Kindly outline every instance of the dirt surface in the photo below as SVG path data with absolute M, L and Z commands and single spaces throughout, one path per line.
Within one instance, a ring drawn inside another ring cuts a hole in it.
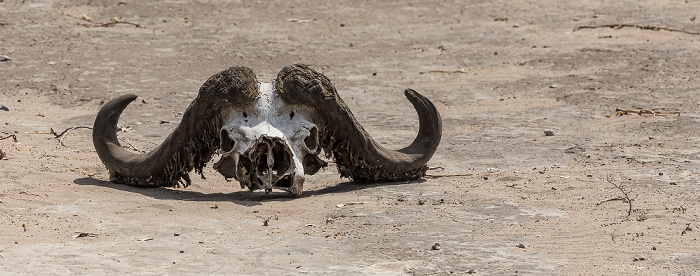
M 0 141 L 6 156 L 0 163 L 0 274 L 249 274 L 426 275 L 430 274 L 699 275 L 699 138 L 700 35 L 629 27 L 573 30 L 578 26 L 627 23 L 700 32 L 699 1 L 341 1 L 94 1 L 0 1 L 0 56 L 0 105 L 0 137 L 17 136 Z M 152 150 L 172 131 L 201 84 L 212 75 L 234 64 L 252 68 L 261 80 L 272 80 L 282 66 L 303 62 L 328 76 L 365 128 L 388 148 L 400 148 L 411 142 L 417 130 L 417 117 L 401 91 L 410 86 L 433 100 L 443 117 L 443 141 L 429 165 L 436 168 L 426 180 L 378 185 L 358 185 L 339 178 L 334 166 L 306 179 L 304 196 L 296 199 L 281 191 L 251 193 L 218 175 L 209 164 L 205 180 L 197 178 L 185 189 L 142 189 L 112 183 L 93 148 L 89 128 L 70 131 L 61 144 L 49 131 L 91 124 L 103 102 L 129 92 L 141 97 L 124 112 L 120 124 L 131 128 L 119 136 L 138 149 Z M 616 115 L 616 108 L 674 110 L 681 115 Z M 83 14 L 95 22 L 126 21 L 143 25 L 81 26 Z

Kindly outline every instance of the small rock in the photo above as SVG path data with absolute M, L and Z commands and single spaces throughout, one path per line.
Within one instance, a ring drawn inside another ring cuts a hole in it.
M 440 244 L 439 243 L 435 243 L 432 247 L 432 250 L 440 250 L 441 248 Z
M 181 235 L 178 233 L 174 233 L 174 237 L 175 235 L 176 237 Z
M 556 83 L 551 85 L 550 84 L 550 88 L 562 88 L 563 86 L 562 84 Z
M 0 160 L 4 159 L 6 155 L 6 154 L 1 148 L 0 150 Z
M 0 104 L 0 110 L 9 111 L 9 108 L 7 106 Z
M 183 253 L 184 253 L 184 250 L 181 250 L 178 252 Z
M 643 257 L 636 257 L 632 260 L 635 262 L 640 261 L 644 261 L 647 260 Z
M 554 131 L 551 129 L 545 129 L 544 132 L 545 136 L 552 136 L 554 135 Z
M 10 61 L 12 59 L 7 56 L 5 55 L 0 55 L 0 62 Z
M 516 245 L 517 248 L 522 248 L 523 249 L 527 247 L 525 245 L 521 243 L 521 244 Z

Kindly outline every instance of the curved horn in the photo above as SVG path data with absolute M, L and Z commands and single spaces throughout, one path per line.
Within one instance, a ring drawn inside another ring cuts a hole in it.
M 122 148 L 117 138 L 117 122 L 122 112 L 137 96 L 132 94 L 124 95 L 112 100 L 103 106 L 97 115 L 93 129 L 93 143 L 99 156 L 110 172 L 110 178 L 112 182 L 144 187 L 178 186 L 181 180 L 185 181 L 184 187 L 190 184 L 189 172 L 193 169 L 203 177 L 202 169 L 219 147 L 220 140 L 219 133 L 222 123 L 222 114 L 230 108 L 251 102 L 259 92 L 256 76 L 251 69 L 243 67 L 232 67 L 209 78 L 201 87 L 197 96 L 184 113 L 181 122 L 159 147 L 146 154 L 140 154 L 128 151 Z
M 425 175 L 427 168 L 426 164 L 437 149 L 441 138 L 441 119 L 437 110 L 430 100 L 413 90 L 407 88 L 405 95 L 417 111 L 420 125 L 418 134 L 412 144 L 398 151 L 386 149 L 373 140 L 357 121 L 347 106 L 340 97 L 328 78 L 304 65 L 293 65 L 283 68 L 278 75 L 276 84 L 283 100 L 290 103 L 313 106 L 324 120 L 324 124 L 321 137 L 321 145 L 328 156 L 332 154 L 341 176 L 347 177 L 358 183 L 364 183 L 418 179 Z

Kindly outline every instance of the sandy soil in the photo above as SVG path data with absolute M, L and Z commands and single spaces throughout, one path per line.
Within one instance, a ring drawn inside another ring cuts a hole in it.
M 11 60 L 0 61 L 0 102 L 10 110 L 0 110 L 0 137 L 17 136 L 0 141 L 7 158 L 0 160 L 0 266 L 1 274 L 261 274 L 426 275 L 431 274 L 700 275 L 699 216 L 699 139 L 700 35 L 662 30 L 593 28 L 574 31 L 577 26 L 625 23 L 657 26 L 699 32 L 699 1 L 346 1 L 331 4 L 327 1 L 38 1 L 0 0 L 0 53 Z M 182 113 L 206 78 L 232 65 L 250 66 L 262 80 L 271 80 L 284 65 L 305 62 L 328 76 L 367 130 L 387 147 L 399 148 L 410 142 L 417 129 L 415 113 L 401 91 L 410 86 L 432 99 L 443 116 L 443 140 L 429 166 L 445 168 L 428 171 L 434 176 L 421 181 L 361 186 L 340 178 L 333 167 L 307 179 L 304 196 L 294 199 L 282 191 L 250 193 L 225 180 L 209 166 L 206 180 L 197 178 L 187 189 L 142 189 L 111 183 L 93 148 L 89 129 L 75 129 L 63 139 L 64 147 L 47 131 L 91 124 L 102 103 L 124 93 L 136 93 L 145 101 L 130 105 L 119 122 L 132 128 L 119 136 L 139 149 L 153 149 L 177 124 Z M 87 22 L 64 15 L 88 15 L 94 22 L 109 22 L 113 17 L 146 26 L 87 27 L 74 24 Z M 616 115 L 616 108 L 639 109 L 662 108 L 680 111 L 681 115 Z M 553 129 L 554 136 L 544 136 L 544 129 Z

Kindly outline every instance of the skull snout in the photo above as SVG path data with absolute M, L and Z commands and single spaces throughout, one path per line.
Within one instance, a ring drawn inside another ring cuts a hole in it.
M 292 157 L 291 153 L 280 138 L 263 136 L 259 140 L 251 154 L 251 159 L 254 164 L 252 164 L 260 178 L 270 177 L 274 179 L 273 183 L 286 174 L 293 165 Z

